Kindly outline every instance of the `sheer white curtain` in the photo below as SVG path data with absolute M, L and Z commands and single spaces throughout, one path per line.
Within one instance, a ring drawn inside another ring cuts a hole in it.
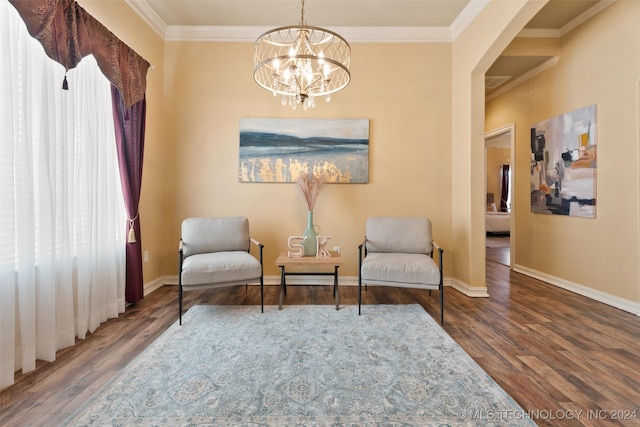
M 126 217 L 119 180 L 109 82 L 101 73 L 93 57 L 85 57 L 78 67 L 67 74 L 69 91 L 61 90 L 64 68 L 48 58 L 39 44 L 31 38 L 16 11 L 8 2 L 0 1 L 0 158 L 0 388 L 12 384 L 16 370 L 26 372 L 35 369 L 36 359 L 53 362 L 57 350 L 73 345 L 76 337 L 82 339 L 106 320 L 124 311 L 125 255 L 125 235 Z

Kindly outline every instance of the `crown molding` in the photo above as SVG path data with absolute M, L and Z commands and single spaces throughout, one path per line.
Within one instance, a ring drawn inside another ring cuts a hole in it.
M 449 27 L 338 27 L 330 29 L 340 34 L 351 43 L 413 43 L 436 42 L 451 42 L 456 39 L 491 0 L 470 0 L 463 10 Z M 124 0 L 164 41 L 203 41 L 236 42 L 254 42 L 259 35 L 271 29 L 270 27 L 256 26 L 181 26 L 167 25 L 153 9 L 146 0 Z M 545 38 L 558 38 L 564 35 L 615 2 L 617 0 L 602 0 L 560 29 L 523 29 L 516 37 Z
M 402 27 L 337 27 L 331 29 L 347 39 L 349 43 L 408 43 L 431 42 L 452 42 L 451 32 L 449 27 L 412 27 L 404 26 Z
M 471 0 L 460 15 L 450 27 L 351 27 L 332 27 L 331 30 L 340 34 L 351 43 L 408 43 L 431 42 L 449 42 L 453 41 L 452 32 L 453 27 L 459 33 L 470 23 L 489 0 Z M 125 0 L 128 5 L 165 41 L 255 42 L 257 37 L 273 28 L 260 26 L 183 26 L 167 25 L 150 6 L 147 0 Z
M 452 42 L 451 32 L 448 27 L 332 27 L 331 31 L 338 33 L 350 43 L 402 43 L 431 42 Z M 165 41 L 198 41 L 221 42 L 254 42 L 262 34 L 272 29 L 271 27 L 257 26 L 167 26 L 164 36 Z
M 254 42 L 258 36 L 268 30 L 268 27 L 251 26 L 180 26 L 172 25 L 167 27 L 165 34 L 165 41 L 206 41 L 229 42 L 243 42 L 250 41 Z
M 163 39 L 165 39 L 165 33 L 167 29 L 167 25 L 153 9 L 151 8 L 146 0 L 125 0 L 126 2 L 143 20 L 148 25 Z
M 516 37 L 531 38 L 560 38 L 591 18 L 615 2 L 617 0 L 602 0 L 569 22 L 559 29 L 523 29 Z
M 462 12 L 458 15 L 449 28 L 452 35 L 451 40 L 455 40 L 464 30 L 478 15 L 484 8 L 489 2 L 489 0 L 471 0 L 465 7 Z
M 615 2 L 617 0 L 601 0 L 593 6 L 574 19 L 563 26 L 560 30 L 560 36 L 563 36 L 606 8 Z
M 516 37 L 529 38 L 557 38 L 561 37 L 561 30 L 557 29 L 527 29 L 525 28 L 518 33 Z

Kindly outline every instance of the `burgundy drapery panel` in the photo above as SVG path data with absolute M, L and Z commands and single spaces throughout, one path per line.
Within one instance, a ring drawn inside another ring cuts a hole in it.
M 135 303 L 143 298 L 142 259 L 140 237 L 140 222 L 138 211 L 141 183 L 146 107 L 145 93 L 146 89 L 146 75 L 150 64 L 114 35 L 73 0 L 9 0 L 23 20 L 30 34 L 40 42 L 48 56 L 64 66 L 66 70 L 74 68 L 84 56 L 92 54 L 102 72 L 112 84 L 114 122 L 121 180 L 127 213 L 132 224 L 127 224 L 127 236 L 132 225 L 135 232 L 135 241 L 126 244 L 126 280 L 125 297 L 127 302 Z M 64 89 L 67 82 L 65 77 Z
M 142 263 L 140 221 L 138 208 L 141 188 L 146 112 L 146 102 L 144 98 L 128 108 L 121 94 L 113 84 L 111 88 L 113 103 L 113 110 L 118 158 L 121 182 L 127 214 L 130 222 L 127 226 L 127 234 L 129 235 L 132 228 L 135 234 L 135 242 L 130 238 L 126 246 L 126 279 L 125 298 L 127 302 L 134 303 L 139 301 L 144 297 L 143 290 Z
M 500 212 L 508 212 L 508 205 L 507 205 L 509 190 L 509 175 L 510 165 L 502 165 L 501 172 L 501 191 Z
M 84 56 L 91 54 L 95 57 L 99 67 L 108 80 L 120 90 L 127 106 L 130 106 L 143 99 L 146 89 L 146 74 L 150 64 L 114 35 L 73 0 L 8 0 L 16 9 L 25 23 L 30 34 L 41 43 L 47 55 L 64 66 L 66 70 L 74 68 Z

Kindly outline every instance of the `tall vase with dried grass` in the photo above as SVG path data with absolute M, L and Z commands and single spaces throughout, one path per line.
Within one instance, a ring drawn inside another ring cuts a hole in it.
M 313 222 L 313 211 L 317 197 L 325 180 L 324 176 L 309 175 L 305 174 L 300 176 L 296 181 L 298 191 L 305 202 L 307 207 L 307 227 L 303 234 L 303 256 L 315 256 L 317 252 L 317 234 Z

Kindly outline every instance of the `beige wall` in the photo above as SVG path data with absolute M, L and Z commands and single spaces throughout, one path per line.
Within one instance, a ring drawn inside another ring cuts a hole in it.
M 334 95 L 330 103 L 319 102 L 313 111 L 292 110 L 252 81 L 252 43 L 168 42 L 166 46 L 167 120 L 171 157 L 166 170 L 175 173 L 178 192 L 175 202 L 177 213 L 166 225 L 166 231 L 176 243 L 179 238 L 181 219 L 191 216 L 244 215 L 249 218 L 252 234 L 265 244 L 265 275 L 278 275 L 274 262 L 279 252 L 287 250 L 287 236 L 300 234 L 306 226 L 306 209 L 293 184 L 238 183 L 239 121 L 241 117 L 334 118 L 365 118 L 370 120 L 370 184 L 328 184 L 322 189 L 314 210 L 314 219 L 323 234 L 333 236 L 328 247 L 341 246 L 345 261 L 341 274 L 357 277 L 357 246 L 362 241 L 366 217 L 376 215 L 426 215 L 432 219 L 435 239 L 446 249 L 451 248 L 451 108 L 450 104 L 451 54 L 450 44 L 356 44 L 352 46 L 352 81 L 346 89 Z M 174 262 L 163 264 L 163 275 L 176 274 Z
M 241 117 L 345 117 L 370 119 L 370 183 L 365 185 L 329 185 L 323 190 L 315 210 L 315 221 L 325 233 L 332 236 L 331 246 L 341 246 L 346 257 L 343 274 L 357 275 L 356 247 L 363 237 L 366 217 L 373 215 L 427 215 L 433 220 L 435 237 L 445 249 L 445 275 L 459 277 L 462 282 L 484 283 L 484 255 L 473 250 L 469 242 L 470 228 L 469 182 L 483 182 L 468 174 L 472 163 L 475 176 L 485 170 L 481 160 L 464 130 L 468 116 L 454 125 L 452 98 L 469 102 L 468 83 L 452 97 L 454 75 L 469 80 L 477 64 L 478 56 L 490 47 L 496 54 L 502 49 L 493 45 L 495 29 L 510 22 L 512 15 L 526 0 L 513 1 L 506 10 L 499 0 L 492 0 L 484 19 L 494 31 L 480 37 L 482 27 L 467 33 L 467 40 L 458 51 L 463 59 L 472 51 L 471 60 L 464 59 L 458 74 L 454 73 L 451 43 L 405 44 L 354 44 L 352 59 L 353 81 L 347 89 L 335 95 L 331 104 L 319 104 L 314 111 L 292 111 L 283 107 L 252 81 L 252 43 L 165 43 L 163 52 L 160 39 L 130 9 L 124 1 L 84 0 L 80 3 L 98 19 L 156 66 L 149 74 L 147 132 L 141 203 L 143 250 L 150 253 L 150 262 L 144 265 L 144 282 L 176 274 L 176 246 L 181 219 L 187 216 L 243 214 L 250 218 L 254 234 L 266 244 L 267 274 L 277 273 L 272 262 L 279 252 L 286 249 L 286 237 L 304 229 L 304 207 L 291 184 L 241 184 L 237 182 L 238 122 Z M 473 112 L 475 134 L 482 135 L 484 118 L 482 109 Z M 482 74 L 475 77 L 475 100 L 482 101 Z M 481 235 L 482 216 L 479 212 L 474 233 Z M 454 162 L 452 154 L 452 139 L 457 140 L 458 151 Z M 528 18 L 514 24 L 513 34 Z M 461 230 L 454 239 L 454 220 Z M 461 138 L 452 138 L 454 132 L 462 132 Z M 474 239 L 478 247 L 483 248 L 481 239 Z M 476 199 L 483 204 L 484 197 L 479 194 Z
M 176 274 L 176 245 L 182 218 L 197 215 L 246 215 L 251 219 L 252 233 L 266 244 L 266 275 L 277 273 L 272 261 L 286 246 L 286 237 L 304 230 L 306 211 L 292 184 L 242 184 L 237 181 L 239 118 L 244 117 L 370 118 L 370 184 L 353 185 L 327 185 L 318 199 L 315 218 L 323 233 L 333 236 L 330 246 L 341 246 L 347 261 L 342 274 L 357 275 L 356 247 L 363 235 L 365 218 L 371 215 L 427 215 L 433 219 L 435 237 L 445 249 L 446 274 L 472 290 L 484 287 L 484 156 L 485 110 L 483 88 L 484 72 L 530 18 L 544 5 L 545 1 L 490 1 L 475 21 L 451 44 L 353 44 L 352 83 L 328 104 L 320 102 L 314 111 L 291 111 L 252 82 L 252 43 L 163 42 L 123 1 L 82 0 L 80 4 L 155 66 L 149 73 L 147 131 L 141 205 L 143 247 L 152 257 L 144 267 L 145 282 Z M 638 50 L 638 2 L 617 1 L 615 5 L 562 39 L 562 47 L 542 45 L 544 52 L 560 50 L 562 60 L 557 66 L 487 105 L 486 131 L 517 122 L 516 191 L 526 195 L 518 200 L 517 233 L 523 233 L 516 243 L 516 263 L 593 289 L 638 302 L 639 297 L 638 268 L 638 157 L 637 150 L 638 56 L 627 53 Z M 590 104 L 599 104 L 600 134 L 598 181 L 598 219 L 591 220 L 550 217 L 529 214 L 528 197 L 528 136 L 519 132 L 538 120 Z M 534 44 L 518 40 L 508 48 Z
M 638 205 L 640 193 L 638 181 L 639 168 L 640 54 L 640 25 L 640 1 L 618 1 L 561 39 L 560 60 L 557 65 L 487 104 L 486 109 L 486 130 L 490 131 L 510 123 L 516 123 L 515 178 L 516 196 L 515 223 L 515 265 L 531 272 L 547 275 L 552 279 L 636 303 L 640 302 Z M 598 113 L 597 218 L 593 219 L 536 214 L 530 213 L 530 154 L 529 129 L 534 122 L 597 103 Z
M 446 275 L 452 271 L 453 248 L 451 226 L 451 47 L 449 43 L 411 44 L 356 44 L 352 46 L 352 82 L 346 89 L 334 95 L 331 103 L 319 102 L 314 110 L 305 112 L 282 107 L 279 101 L 258 86 L 252 79 L 252 43 L 164 42 L 123 1 L 81 0 L 79 4 L 154 65 L 154 69 L 148 72 L 146 144 L 140 212 L 142 223 L 143 251 L 149 251 L 150 262 L 144 264 L 144 283 L 176 274 L 177 244 L 180 234 L 180 222 L 184 217 L 204 215 L 246 215 L 250 220 L 253 235 L 265 244 L 265 275 L 278 273 L 273 263 L 278 253 L 285 250 L 287 236 L 301 233 L 305 228 L 306 210 L 293 184 L 242 184 L 238 182 L 239 118 L 244 117 L 366 118 L 370 120 L 370 184 L 326 185 L 319 197 L 315 211 L 315 220 L 323 233 L 332 236 L 330 247 L 341 246 L 346 261 L 341 274 L 357 276 L 357 246 L 363 237 L 366 217 L 374 215 L 426 215 L 432 219 L 435 237 L 445 250 Z

